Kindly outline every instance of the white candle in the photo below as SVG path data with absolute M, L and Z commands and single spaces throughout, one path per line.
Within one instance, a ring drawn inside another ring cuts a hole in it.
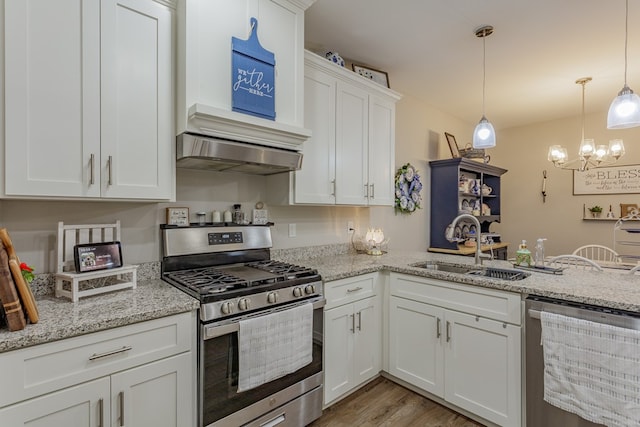
M 221 222 L 221 215 L 219 211 L 215 210 L 212 213 L 212 221 L 213 223 L 217 223 Z
M 224 213 L 223 218 L 224 216 L 224 222 L 228 222 L 226 223 L 232 222 L 232 215 L 230 211 L 226 210 Z

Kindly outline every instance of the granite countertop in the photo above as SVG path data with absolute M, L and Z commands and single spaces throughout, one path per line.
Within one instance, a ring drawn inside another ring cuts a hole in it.
M 350 253 L 296 261 L 300 264 L 317 269 L 325 281 L 329 281 L 384 270 L 435 278 L 455 282 L 520 293 L 524 296 L 529 295 L 536 295 L 636 312 L 640 312 L 640 275 L 631 275 L 625 270 L 585 271 L 577 269 L 567 269 L 560 275 L 533 272 L 523 280 L 511 281 L 431 270 L 410 266 L 413 264 L 430 260 L 438 260 L 461 264 L 473 264 L 474 258 L 436 253 L 420 252 L 398 252 L 394 251 L 380 256 Z M 510 262 L 494 260 L 490 261 L 485 260 L 483 265 L 514 269 Z
M 65 298 L 57 298 L 51 295 L 37 296 L 36 302 L 39 313 L 39 322 L 35 324 L 28 324 L 23 330 L 11 332 L 4 328 L 0 329 L 0 352 L 6 351 L 113 328 L 130 324 L 194 310 L 199 307 L 199 301 L 159 279 L 138 281 L 136 289 L 122 290 L 84 298 L 75 303 Z

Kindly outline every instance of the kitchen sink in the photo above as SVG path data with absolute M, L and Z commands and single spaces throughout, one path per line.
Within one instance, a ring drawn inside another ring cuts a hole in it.
M 436 261 L 428 261 L 424 262 L 418 263 L 410 265 L 413 267 L 426 268 L 424 269 L 434 270 L 451 273 L 466 274 L 472 272 L 479 272 L 480 270 L 473 266 L 467 266 L 444 262 Z
M 472 266 L 468 266 L 438 261 L 427 261 L 410 265 L 413 267 L 417 267 L 431 270 L 435 270 L 450 273 L 465 275 L 471 275 L 506 280 L 522 280 L 530 275 L 530 273 L 517 270 L 497 268 L 493 267 Z

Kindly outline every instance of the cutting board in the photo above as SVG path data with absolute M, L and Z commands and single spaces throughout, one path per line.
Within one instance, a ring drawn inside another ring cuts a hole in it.
M 20 268 L 20 261 L 15 252 L 12 242 L 6 229 L 4 228 L 0 228 L 0 238 L 6 250 L 9 260 L 8 262 L 10 270 L 23 306 L 27 316 L 32 323 L 37 323 L 39 319 L 39 315 L 34 297 L 28 282 L 27 284 L 23 277 Z
M 27 325 L 22 307 L 8 263 L 8 255 L 4 247 L 0 242 L 0 301 L 4 310 L 6 319 L 7 326 L 10 331 L 15 331 L 23 329 Z

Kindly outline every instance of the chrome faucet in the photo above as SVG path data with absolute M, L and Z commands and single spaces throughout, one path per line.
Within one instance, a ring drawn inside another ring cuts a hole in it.
M 476 226 L 476 242 L 475 265 L 482 265 L 482 258 L 492 259 L 492 256 L 481 252 L 481 227 L 478 219 L 474 216 L 470 214 L 461 214 L 452 220 L 451 224 L 447 228 L 445 232 L 445 236 L 447 240 L 453 242 L 455 239 L 454 233 L 455 227 L 458 221 L 462 219 L 469 219 L 473 221 Z

